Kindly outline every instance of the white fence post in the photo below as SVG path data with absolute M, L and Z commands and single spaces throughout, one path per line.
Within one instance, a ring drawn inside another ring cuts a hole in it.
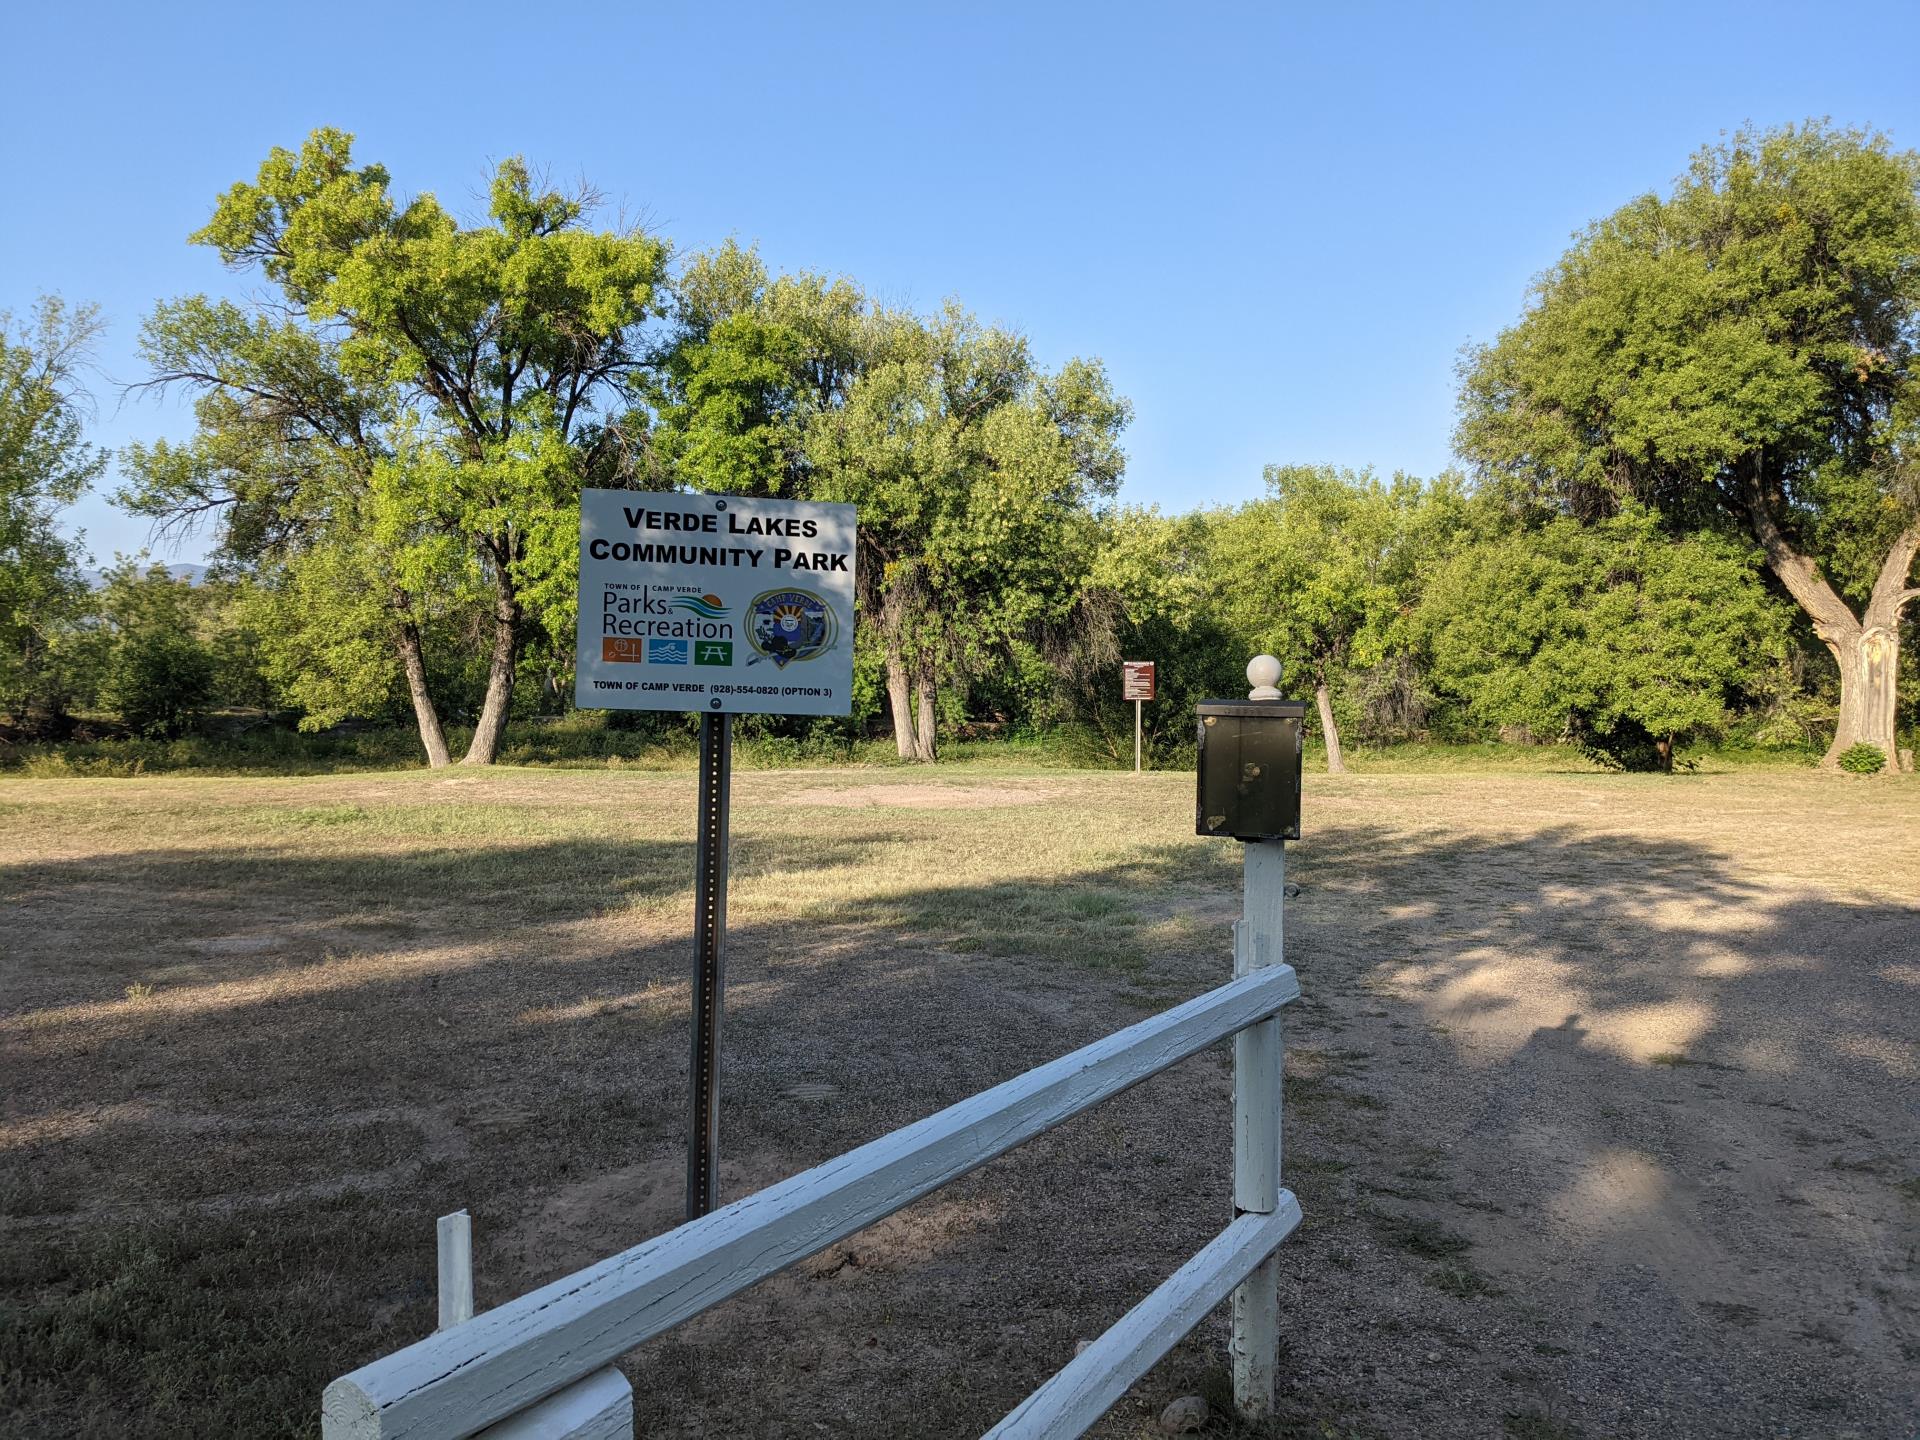
M 1300 1222 L 1301 1214 L 1294 1196 L 1283 1191 L 1280 1207 L 1273 1214 L 1240 1216 L 1155 1291 L 1125 1315 L 985 1435 L 982 1440 L 1053 1440 L 1082 1434 L 1142 1376 L 1214 1309 L 1257 1260 L 1268 1256 Z
M 631 1384 L 617 1367 L 609 1366 L 592 1373 L 548 1398 L 477 1433 L 473 1440 L 634 1440 L 634 1410 Z
M 473 1434 L 538 1406 L 562 1386 L 752 1285 L 895 1212 L 961 1175 L 1273 1014 L 1299 996 L 1292 969 L 1279 965 L 1239 978 L 854 1150 L 372 1362 L 330 1383 L 322 1398 L 324 1440 L 433 1440 Z
M 446 1330 L 472 1319 L 474 1311 L 470 1215 L 465 1209 L 438 1218 L 437 1224 L 438 1296 L 438 1330 Z
M 593 1373 L 541 1401 L 480 1432 L 478 1440 L 633 1440 L 633 1407 L 631 1385 L 617 1368 L 611 1366 Z M 470 1213 L 463 1209 L 437 1219 L 438 1330 L 444 1331 L 471 1320 L 474 1314 L 471 1226 Z
M 1279 1013 L 1239 1032 L 1235 1038 L 1235 1214 L 1272 1214 L 1280 1205 L 1282 1045 Z M 1268 1255 L 1232 1293 L 1230 1346 L 1235 1406 L 1244 1418 L 1255 1421 L 1271 1414 L 1275 1406 L 1279 1324 L 1277 1255 Z M 1235 927 L 1235 976 L 1283 963 L 1284 842 L 1276 840 L 1244 844 L 1243 918 Z

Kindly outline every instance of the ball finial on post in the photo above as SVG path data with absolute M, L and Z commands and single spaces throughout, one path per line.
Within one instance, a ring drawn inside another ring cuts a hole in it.
M 1263 654 L 1253 658 L 1246 667 L 1246 676 L 1252 688 L 1248 697 L 1255 701 L 1276 700 L 1282 698 L 1278 685 L 1283 670 L 1280 663 L 1274 656 Z

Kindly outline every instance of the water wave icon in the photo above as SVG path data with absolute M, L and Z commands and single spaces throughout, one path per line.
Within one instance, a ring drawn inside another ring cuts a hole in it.
M 705 619 L 716 620 L 725 617 L 726 609 L 719 597 L 713 595 L 697 596 L 682 595 L 675 597 L 672 603 L 674 607 L 689 611 Z

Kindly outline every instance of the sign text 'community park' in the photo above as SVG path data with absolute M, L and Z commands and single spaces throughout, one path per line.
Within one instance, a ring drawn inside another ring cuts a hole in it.
M 582 494 L 576 705 L 586 708 L 827 715 L 849 714 L 852 674 L 856 522 L 852 506 L 726 496 L 590 490 Z

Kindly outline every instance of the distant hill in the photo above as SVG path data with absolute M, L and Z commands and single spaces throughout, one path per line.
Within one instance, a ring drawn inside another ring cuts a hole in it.
M 180 563 L 163 567 L 175 578 L 187 580 L 190 584 L 199 584 L 203 582 L 208 572 L 209 567 L 203 564 L 191 563 Z M 80 573 L 90 588 L 98 589 L 105 585 L 105 572 L 88 568 Z

